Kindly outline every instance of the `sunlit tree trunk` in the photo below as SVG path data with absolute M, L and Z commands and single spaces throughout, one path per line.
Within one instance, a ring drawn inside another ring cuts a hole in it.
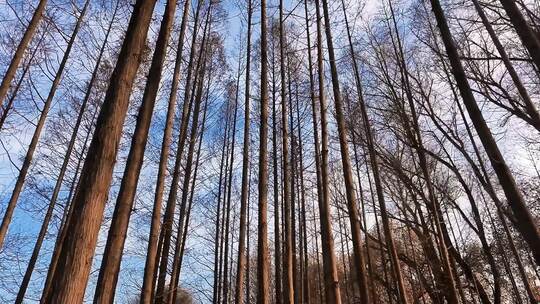
M 87 107 L 101 61 L 116 14 L 119 2 L 117 0 L 113 15 L 107 29 L 104 40 L 101 46 L 98 57 L 88 84 L 84 98 L 80 107 L 78 116 L 73 129 L 67 149 L 65 153 L 63 162 L 52 193 L 46 213 L 44 218 L 29 262 L 17 295 L 16 303 L 22 303 L 35 266 L 53 214 L 54 209 L 57 203 L 58 198 L 71 157 L 76 142 L 77 136 L 83 117 L 87 110 Z M 88 0 L 79 19 L 78 23 L 80 23 L 89 2 Z
M 15 76 L 20 63 L 24 56 L 26 50 L 34 35 L 45 12 L 47 0 L 40 0 L 29 23 L 21 40 L 18 45 L 14 55 L 10 62 L 9 66 L 5 73 L 0 86 L 0 109 L 2 106 L 5 98 L 7 94 L 10 87 L 12 81 Z
M 267 219 L 268 171 L 268 154 L 267 150 L 268 130 L 268 76 L 267 31 L 266 0 L 261 0 L 261 35 L 260 44 L 261 58 L 261 84 L 260 119 L 259 149 L 258 200 L 258 234 L 257 257 L 257 304 L 270 304 L 269 290 L 270 286 L 270 264 L 268 248 L 268 237 L 267 232 L 268 228 Z
M 156 258 L 159 259 L 158 250 L 158 240 L 160 233 L 161 208 L 164 190 L 166 173 L 172 135 L 175 109 L 176 109 L 177 92 L 180 79 L 180 71 L 183 55 L 184 40 L 186 31 L 191 1 L 185 0 L 177 47 L 177 51 L 170 94 L 169 96 L 166 120 L 162 143 L 155 191 L 148 246 L 146 258 L 140 302 L 142 304 L 150 304 L 153 294 L 155 283 L 154 275 L 157 267 Z
M 156 1 L 152 0 L 138 0 L 135 5 L 122 47 L 98 118 L 93 138 L 82 171 L 79 183 L 79 188 L 73 200 L 73 215 L 66 227 L 69 232 L 65 239 L 53 279 L 56 283 L 52 286 L 50 295 L 42 302 L 47 303 L 82 303 L 91 266 L 91 262 L 95 248 L 113 171 L 132 86 L 141 58 L 141 51 L 145 43 L 151 17 Z
M 161 79 L 161 74 L 176 9 L 176 1 L 168 0 L 164 12 L 152 60 L 142 101 L 139 110 L 129 153 L 111 222 L 94 296 L 94 303 L 112 303 L 114 298 L 127 231 L 144 156 L 152 116 Z
M 165 283 L 167 271 L 169 253 L 171 246 L 172 228 L 174 216 L 174 209 L 178 195 L 178 187 L 180 179 L 182 158 L 188 131 L 188 127 L 192 109 L 192 98 L 191 98 L 193 75 L 195 67 L 196 47 L 197 32 L 199 27 L 199 19 L 201 8 L 203 4 L 202 0 L 198 0 L 195 17 L 193 35 L 191 43 L 191 50 L 187 70 L 186 80 L 182 111 L 181 124 L 178 136 L 178 146 L 176 151 L 174 168 L 164 216 L 162 225 L 163 243 L 161 247 L 161 256 L 155 296 L 156 303 L 161 304 L 165 299 Z
M 12 219 L 13 214 L 24 185 L 36 149 L 52 103 L 61 80 L 74 43 L 78 33 L 88 6 L 89 2 L 87 1 L 78 18 L 65 50 L 61 61 L 44 104 L 30 143 L 23 162 L 20 169 L 14 188 L 4 214 L 0 228 L 0 248 L 2 248 L 4 243 L 7 232 Z M 1 94 L 0 96 L 0 100 L 2 100 Z

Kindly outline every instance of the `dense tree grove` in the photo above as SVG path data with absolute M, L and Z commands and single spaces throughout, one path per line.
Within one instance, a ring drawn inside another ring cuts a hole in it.
M 457 304 L 540 303 L 540 3 L 530 0 L 194 0 L 0 0 L 0 303 L 143 303 L 283 304 L 352 303 Z

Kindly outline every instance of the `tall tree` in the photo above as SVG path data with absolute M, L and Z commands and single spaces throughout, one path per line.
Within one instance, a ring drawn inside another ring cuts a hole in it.
M 12 81 L 15 76 L 17 70 L 19 65 L 23 58 L 27 48 L 31 41 L 34 35 L 45 12 L 47 0 L 40 0 L 26 29 L 21 40 L 18 45 L 14 55 L 10 62 L 9 66 L 5 73 L 0 86 L 0 107 L 2 107 L 4 101 L 10 87 Z
M 284 15 L 283 0 L 280 0 L 279 9 L 279 36 L 280 58 L 280 78 L 281 100 L 281 136 L 282 143 L 283 183 L 284 229 L 284 255 L 283 270 L 284 278 L 283 283 L 284 303 L 287 304 L 293 303 L 295 290 L 294 291 L 293 266 L 293 252 L 291 207 L 292 203 L 291 196 L 291 174 L 289 158 L 288 135 L 287 101 L 286 88 L 286 72 L 285 61 L 287 57 L 285 53 L 286 46 L 284 28 Z
M 0 248 L 2 248 L 4 243 L 7 232 L 16 206 L 24 185 L 36 149 L 52 103 L 58 87 L 61 81 L 67 62 L 69 58 L 83 19 L 89 4 L 88 0 L 79 15 L 73 31 L 71 35 L 59 66 L 44 104 L 30 143 L 29 147 L 27 151 L 13 190 L 0 226 Z
M 123 250 L 127 234 L 128 226 L 138 183 L 148 136 L 149 129 L 161 77 L 162 67 L 167 51 L 168 42 L 172 27 L 176 8 L 176 1 L 168 0 L 164 12 L 152 60 L 142 101 L 140 106 L 129 152 L 114 210 L 101 265 L 94 297 L 94 303 L 113 303 L 119 273 Z
M 476 99 L 468 82 L 465 71 L 460 60 L 458 49 L 455 44 L 439 0 L 430 0 L 433 12 L 435 16 L 451 67 L 452 72 L 466 109 L 482 143 L 507 199 L 509 205 L 516 220 L 515 223 L 516 229 L 519 231 L 533 253 L 537 265 L 540 265 L 540 233 L 536 222 L 529 210 L 512 174 L 487 124 L 481 111 L 478 106 Z M 514 2 L 512 1 L 501 1 L 504 2 Z
M 38 258 L 44 240 L 53 214 L 64 179 L 76 142 L 83 117 L 87 110 L 88 103 L 98 74 L 104 52 L 118 9 L 120 1 L 116 1 L 112 17 L 106 31 L 105 37 L 100 48 L 99 54 L 93 69 L 91 77 L 87 86 L 85 95 L 80 107 L 78 116 L 74 126 L 62 164 L 51 196 L 47 210 L 40 229 L 39 234 L 33 249 L 32 254 L 18 292 L 16 302 L 22 303 Z M 62 233 L 58 232 L 59 236 Z
M 241 187 L 239 237 L 238 246 L 238 257 L 236 273 L 235 296 L 235 304 L 242 304 L 244 296 L 244 270 L 246 262 L 246 250 L 245 246 L 247 230 L 246 222 L 247 218 L 247 214 L 249 177 L 249 166 L 250 114 L 250 73 L 251 51 L 252 14 L 253 10 L 251 0 L 247 0 L 247 30 L 246 71 L 245 80 L 244 103 L 244 119 L 243 140 L 242 163 L 242 176 Z
M 83 299 L 89 274 L 98 234 L 112 177 L 112 172 L 116 158 L 120 137 L 128 106 L 129 99 L 134 79 L 141 60 L 142 49 L 145 44 L 150 21 L 156 1 L 152 0 L 138 0 L 135 5 L 122 47 L 97 121 L 96 127 L 81 174 L 78 190 L 73 200 L 73 215 L 66 227 L 70 233 L 66 236 L 59 259 L 58 265 L 53 278 L 56 284 L 52 286 L 50 294 L 43 299 L 43 303 L 80 303 Z
M 258 179 L 259 183 L 258 188 L 258 234 L 257 257 L 257 303 L 262 304 L 270 304 L 270 299 L 269 295 L 270 289 L 270 264 L 268 248 L 268 236 L 267 232 L 268 228 L 267 220 L 268 170 L 268 166 L 267 162 L 268 158 L 267 146 L 268 134 L 268 74 L 267 31 L 266 0 L 261 0 L 261 37 L 260 41 L 261 63 L 261 78 L 260 76 L 261 87 L 259 141 L 259 168 Z
M 163 241 L 161 249 L 161 257 L 159 269 L 159 274 L 157 280 L 156 299 L 157 303 L 163 303 L 165 292 L 165 282 L 170 248 L 171 246 L 172 228 L 174 217 L 174 211 L 178 195 L 178 190 L 181 172 L 181 168 L 182 158 L 188 133 L 188 127 L 193 104 L 192 93 L 192 76 L 196 67 L 196 45 L 200 14 L 203 4 L 203 0 L 198 0 L 194 22 L 194 28 L 192 36 L 190 56 L 187 69 L 186 82 L 185 86 L 180 129 L 178 136 L 178 145 L 175 157 L 175 161 L 170 188 L 168 196 L 163 221 L 162 228 Z
M 184 0 L 183 12 L 178 41 L 171 90 L 169 96 L 166 120 L 165 125 L 161 148 L 160 159 L 158 167 L 158 172 L 154 197 L 154 204 L 152 214 L 149 239 L 141 295 L 141 304 L 146 304 L 151 302 L 154 283 L 154 273 L 156 269 L 156 257 L 158 257 L 158 241 L 160 228 L 161 212 L 161 208 L 165 184 L 165 178 L 166 174 L 173 128 L 174 116 L 181 73 L 180 72 L 183 55 L 184 42 L 191 1 Z

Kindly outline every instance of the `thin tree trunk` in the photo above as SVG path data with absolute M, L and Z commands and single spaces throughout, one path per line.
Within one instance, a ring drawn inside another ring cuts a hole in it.
M 249 144 L 250 136 L 249 132 L 250 128 L 250 69 L 251 49 L 252 5 L 251 0 L 247 0 L 248 4 L 247 29 L 246 73 L 245 80 L 245 92 L 244 121 L 242 172 L 240 207 L 240 219 L 238 251 L 238 257 L 236 273 L 235 298 L 235 304 L 242 304 L 244 295 L 243 291 L 244 283 L 244 269 L 246 262 L 245 250 L 246 228 L 246 219 L 248 199 L 249 173 Z
M 283 256 L 284 260 L 283 265 L 283 299 L 285 304 L 289 304 L 294 302 L 294 296 L 293 261 L 293 257 L 291 219 L 291 173 L 289 160 L 288 133 L 288 124 L 286 94 L 286 77 L 285 62 L 286 58 L 285 51 L 286 46 L 284 29 L 283 4 L 283 0 L 280 0 L 279 9 L 279 37 L 280 59 L 280 78 L 281 100 L 281 118 L 282 152 L 282 157 L 283 171 L 282 169 L 283 183 L 284 227 L 284 242 L 285 246 Z
M 107 41 L 118 10 L 119 1 L 116 2 L 114 12 L 106 32 L 105 38 L 101 46 L 97 60 L 95 65 L 82 103 L 80 107 L 76 122 L 72 132 L 60 171 L 55 184 L 43 222 L 41 227 L 29 262 L 17 295 L 16 303 L 22 303 L 36 263 L 52 217 L 64 179 L 65 174 L 67 170 L 75 144 L 82 119 L 86 112 L 88 103 L 98 71 Z M 80 23 L 87 7 L 86 4 L 77 23 Z M 89 1 L 86 2 L 88 5 Z
M 229 299 L 229 295 L 230 283 L 229 278 L 230 274 L 229 267 L 229 261 L 233 261 L 229 257 L 229 253 L 230 227 L 231 199 L 233 185 L 232 182 L 234 167 L 234 161 L 236 141 L 236 132 L 238 112 L 239 89 L 241 69 L 241 58 L 239 58 L 238 66 L 236 87 L 234 101 L 233 124 L 231 150 L 229 162 L 230 166 L 227 183 L 228 187 L 226 197 L 226 201 L 227 207 L 224 237 L 225 235 L 225 257 L 226 257 L 224 265 L 224 296 L 223 303 L 227 304 Z
M 319 106 L 321 113 L 321 183 L 321 187 L 322 193 L 319 193 L 322 197 L 319 202 L 323 204 L 319 206 L 321 233 L 321 247 L 323 254 L 323 262 L 325 289 L 325 298 L 327 303 L 341 304 L 341 295 L 334 248 L 329 192 L 328 153 L 328 136 L 327 109 L 324 86 L 324 73 L 322 35 L 322 18 L 320 11 L 319 1 L 316 0 L 315 4 L 316 8 L 317 32 L 317 54 L 318 76 Z M 364 264 L 359 264 L 360 267 Z
M 158 249 L 158 240 L 160 233 L 161 209 L 168 161 L 174 121 L 174 115 L 176 107 L 177 93 L 180 77 L 180 71 L 183 55 L 184 40 L 186 31 L 191 1 L 185 0 L 184 5 L 176 56 L 171 89 L 169 97 L 167 113 L 163 138 L 162 142 L 154 200 L 147 253 L 140 302 L 142 304 L 150 304 L 153 294 L 155 282 L 154 277 L 154 273 L 159 260 Z
M 187 70 L 185 90 L 183 104 L 181 123 L 175 160 L 174 169 L 169 192 L 162 226 L 163 240 L 163 244 L 161 250 L 161 258 L 159 268 L 158 280 L 156 290 L 156 304 L 163 304 L 165 292 L 165 282 L 168 263 L 168 258 L 171 245 L 172 229 L 174 214 L 174 209 L 178 194 L 178 187 L 181 170 L 182 156 L 184 151 L 190 114 L 192 109 L 191 85 L 196 53 L 196 42 L 198 26 L 198 22 L 201 8 L 203 4 L 202 0 L 198 0 L 194 23 L 193 35 L 191 45 L 191 51 Z
M 268 169 L 268 154 L 267 150 L 268 130 L 268 68 L 267 39 L 266 0 L 261 0 L 261 37 L 260 41 L 261 57 L 261 89 L 259 149 L 258 200 L 258 225 L 257 266 L 257 304 L 270 304 L 269 290 L 270 284 L 270 264 L 268 246 L 268 237 L 267 233 L 268 227 L 267 221 Z
M 98 118 L 95 132 L 81 174 L 78 190 L 73 201 L 74 208 L 72 217 L 66 228 L 69 232 L 66 237 L 53 279 L 56 284 L 52 286 L 51 293 L 43 302 L 48 303 L 62 303 L 69 304 L 82 302 L 85 291 L 98 234 L 112 177 L 112 173 L 115 162 L 132 86 L 141 58 L 141 51 L 145 43 L 151 17 L 156 1 L 152 0 L 137 0 L 115 69 L 112 75 L 105 99 Z
M 277 129 L 278 125 L 277 116 L 277 110 L 276 106 L 277 102 L 277 97 L 275 61 L 275 50 L 274 43 L 275 39 L 272 39 L 272 120 L 272 149 L 273 187 L 274 209 L 274 255 L 275 259 L 274 264 L 275 272 L 274 276 L 275 294 L 275 304 L 282 304 L 282 250 L 281 232 L 280 218 L 281 220 L 280 211 L 280 202 L 279 179 L 278 148 L 278 136 Z
M 213 303 L 215 304 L 219 303 L 220 291 L 220 281 L 219 265 L 221 264 L 220 257 L 220 235 L 221 203 L 222 185 L 224 169 L 224 164 L 226 155 L 228 156 L 228 153 L 226 153 L 229 125 L 228 119 L 228 115 L 226 115 L 225 126 L 220 165 L 219 182 L 217 198 L 218 198 L 218 202 L 216 219 L 215 236 L 215 245 L 214 268 L 214 273 L 213 296 Z
M 458 49 L 455 45 L 442 8 L 438 0 L 430 0 L 441 34 L 442 39 L 445 46 L 455 79 L 463 101 L 491 163 L 494 170 L 498 177 L 500 184 L 503 189 L 516 221 L 515 225 L 527 243 L 533 253 L 536 263 L 540 266 L 540 234 L 536 223 L 526 204 L 524 199 L 517 186 L 514 178 L 508 167 L 488 126 L 479 108 L 466 77 L 465 71 L 459 59 Z M 537 51 L 538 61 L 540 64 L 540 50 Z M 502 3 L 509 2 L 514 3 L 510 0 L 501 0 Z
M 348 146 L 347 133 L 344 116 L 335 57 L 331 31 L 330 24 L 330 20 L 327 0 L 322 0 L 324 18 L 326 26 L 325 28 L 331 71 L 332 84 L 334 96 L 334 101 L 340 146 L 341 155 L 345 185 L 346 189 L 347 203 L 350 220 L 355 261 L 354 263 L 357 268 L 357 272 L 360 289 L 360 299 L 361 303 L 370 303 L 368 285 L 365 270 L 365 259 L 363 255 L 360 233 L 360 219 L 358 211 L 354 187 Z M 389 224 L 384 224 L 389 248 L 391 255 L 395 261 L 394 265 L 396 270 L 399 268 L 397 257 L 392 238 L 390 234 Z M 385 222 L 386 212 L 384 208 L 381 212 Z M 382 197 L 382 188 L 379 196 Z M 325 153 L 323 148 L 323 155 Z
M 0 107 L 1 107 L 10 87 L 12 81 L 16 74 L 16 72 L 27 48 L 32 39 L 45 12 L 47 0 L 40 0 L 28 25 L 22 38 L 21 39 L 13 57 L 0 85 Z
M 45 102 L 31 140 L 29 147 L 27 151 L 13 190 L 0 226 L 0 248 L 2 248 L 14 211 L 21 193 L 36 149 L 53 100 L 58 87 L 62 78 L 65 67 L 78 33 L 87 8 L 90 3 L 87 1 L 76 23 L 59 66 Z
M 152 116 L 161 79 L 161 74 L 176 9 L 176 1 L 168 0 L 165 9 L 159 32 L 151 65 L 147 77 L 147 82 L 139 111 L 128 157 L 114 210 L 101 265 L 94 296 L 94 304 L 113 303 L 120 266 L 130 218 L 144 156 Z
M 206 40 L 207 31 L 211 14 L 211 5 L 207 13 L 207 17 L 202 41 L 198 66 L 199 65 L 197 90 L 195 93 L 195 102 L 194 115 L 191 128 L 190 140 L 186 162 L 185 174 L 182 189 L 182 195 L 180 205 L 178 232 L 176 242 L 175 255 L 173 261 L 171 277 L 167 298 L 167 304 L 175 303 L 177 292 L 182 263 L 184 242 L 181 240 L 187 237 L 187 229 L 184 229 L 184 224 L 188 222 L 186 212 L 189 212 L 187 208 L 187 204 L 189 192 L 189 186 L 193 164 L 193 158 L 198 136 L 197 135 L 199 120 L 200 110 L 203 97 L 204 81 L 206 70 L 206 65 L 208 48 Z M 206 105 L 203 110 L 206 114 Z

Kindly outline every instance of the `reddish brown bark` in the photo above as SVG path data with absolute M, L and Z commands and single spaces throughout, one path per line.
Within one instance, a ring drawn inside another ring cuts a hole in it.
M 140 62 L 142 50 L 145 42 L 151 17 L 156 1 L 152 0 L 138 0 L 135 5 L 118 60 L 110 81 L 106 96 L 97 121 L 96 128 L 82 171 L 79 183 L 79 188 L 73 200 L 73 215 L 66 227 L 69 231 L 64 242 L 55 273 L 53 278 L 54 284 L 48 297 L 43 299 L 43 303 L 60 303 L 73 304 L 82 302 L 90 270 L 93 255 L 108 193 L 124 120 L 126 115 L 132 85 Z

